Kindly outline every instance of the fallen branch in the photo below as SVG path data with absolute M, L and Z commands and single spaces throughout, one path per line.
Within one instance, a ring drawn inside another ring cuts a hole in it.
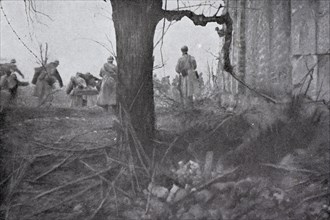
M 126 196 L 132 199 L 132 198 L 129 194 L 122 190 L 118 187 L 114 186 L 114 184 L 113 184 L 117 179 L 120 176 L 121 172 L 120 172 L 112 182 L 106 178 L 101 175 L 98 175 L 99 178 L 111 185 L 113 185 L 111 186 L 117 189 L 117 190 Z M 78 160 L 82 163 L 90 170 L 94 172 L 96 171 L 95 169 L 90 166 L 90 165 L 85 162 L 81 160 Z
M 284 166 L 278 165 L 267 163 L 261 163 L 262 166 L 270 167 L 272 168 L 284 170 L 290 172 L 299 172 L 312 174 L 319 175 L 319 173 L 315 171 L 305 169 L 291 168 Z
M 109 193 L 107 193 L 107 194 L 103 200 L 101 202 L 97 208 L 93 213 L 91 217 L 90 216 L 90 220 L 93 220 L 94 218 L 103 206 L 109 195 Z
M 92 185 L 88 187 L 76 194 L 66 198 L 60 202 L 43 209 L 39 211 L 33 213 L 25 219 L 29 219 L 34 216 L 42 213 L 58 206 L 62 205 L 62 204 L 74 199 L 80 196 L 85 194 L 88 191 L 96 187 L 102 183 L 99 182 L 97 183 Z
M 33 180 L 34 181 L 36 181 L 45 176 L 49 174 L 60 167 L 61 166 L 66 163 L 66 161 L 72 157 L 74 155 L 72 154 L 71 154 L 59 163 L 54 166 L 49 170 L 40 175 Z
M 308 197 L 302 200 L 296 207 L 296 208 L 303 204 L 303 203 L 316 199 L 328 196 L 330 196 L 330 192 L 326 192 L 322 193 Z
M 118 202 L 116 190 L 115 185 L 113 180 L 112 184 L 112 188 L 114 192 L 115 203 L 116 207 L 116 211 L 117 217 L 119 215 L 118 206 Z
M 53 188 L 38 195 L 33 198 L 34 200 L 37 199 L 38 199 L 44 196 L 52 193 L 59 190 L 71 185 L 78 183 L 85 180 L 93 178 L 100 175 L 101 174 L 110 171 L 112 169 L 117 168 L 115 167 L 112 167 L 105 169 L 98 172 L 94 174 L 84 177 L 77 179 L 73 181 L 67 183 L 63 185 Z
M 65 142 L 62 143 L 66 144 L 71 142 L 78 137 L 85 135 L 89 133 L 91 133 L 95 131 L 98 131 L 109 130 L 113 129 L 112 125 L 111 127 L 100 128 L 98 129 L 94 129 L 87 131 L 84 132 L 76 135 L 71 138 Z
M 107 156 L 107 160 L 108 159 L 120 165 L 127 167 L 129 167 L 129 164 L 126 163 L 120 160 L 112 158 L 112 157 Z M 84 159 L 97 156 L 104 156 L 104 153 L 98 153 L 100 154 L 86 155 L 82 157 L 80 157 L 80 159 Z M 142 170 L 143 168 L 139 166 L 135 166 L 135 168 L 140 169 Z
M 150 159 L 146 153 L 140 141 L 132 124 L 131 123 L 131 119 L 129 114 L 126 109 L 121 106 L 125 114 L 126 120 L 125 119 L 126 125 L 126 126 L 128 129 L 134 142 L 136 152 L 139 159 L 143 168 L 144 168 L 147 175 L 150 176 L 149 170 L 148 170 L 147 166 L 151 166 L 150 165 Z M 145 163 L 142 157 L 143 156 L 147 163 L 147 165 Z M 127 138 L 128 140 L 128 135 Z M 141 154 L 140 152 L 141 150 Z
M 79 162 L 86 166 L 88 169 L 94 172 L 95 172 L 97 171 L 84 161 L 80 160 L 79 161 Z M 100 179 L 110 184 L 112 183 L 107 179 L 101 175 L 97 175 Z
M 176 142 L 179 138 L 180 137 L 176 137 L 172 143 L 170 144 L 165 153 L 161 160 L 160 164 L 163 164 L 164 160 L 169 152 L 173 147 Z
M 108 147 L 112 147 L 116 145 L 116 144 L 107 145 L 99 147 L 93 148 L 86 148 L 86 147 L 82 149 L 72 149 L 60 148 L 49 146 L 47 146 L 47 145 L 36 141 L 32 141 L 32 143 L 33 143 L 41 147 L 42 147 L 53 150 L 58 151 L 64 152 L 62 151 L 69 152 L 82 152 L 91 151 L 100 150 L 104 149 Z
M 279 103 L 278 101 L 271 97 L 265 94 L 260 92 L 246 84 L 243 80 L 239 79 L 238 77 L 233 70 L 230 72 L 228 72 L 231 76 L 244 86 L 256 94 L 271 102 L 275 104 Z
M 190 191 L 190 192 L 180 199 L 176 201 L 172 204 L 172 206 L 176 206 L 176 205 L 184 200 L 189 197 L 193 195 L 193 194 L 202 190 L 221 180 L 225 179 L 230 175 L 237 171 L 240 168 L 238 167 L 235 168 L 225 173 L 224 174 L 214 178 L 208 181 L 204 184 L 198 187 L 194 190 Z
M 309 183 L 322 182 L 327 179 L 327 178 L 330 174 L 330 172 L 326 172 L 324 173 L 320 173 L 320 174 L 313 177 L 309 176 L 301 181 L 287 188 L 287 190 L 292 190 L 292 189 L 297 187 L 302 186 Z M 321 177 L 325 176 L 325 179 Z
M 153 148 L 152 161 L 152 167 L 151 165 L 152 170 L 152 174 L 150 182 L 152 185 L 151 184 L 151 188 L 152 189 L 148 190 L 148 194 L 146 207 L 145 212 L 144 214 L 147 215 L 149 211 L 151 198 L 151 192 L 154 185 L 154 177 L 156 172 L 155 159 L 155 148 Z
M 27 159 L 17 170 L 17 176 L 15 180 L 12 185 L 10 185 L 8 194 L 5 199 L 5 203 L 8 203 L 10 200 L 15 190 L 19 185 L 25 176 L 30 165 L 34 162 L 35 158 L 29 159 Z
M 227 121 L 233 117 L 233 114 L 229 114 L 229 116 L 227 117 L 220 123 L 210 132 L 208 133 L 209 134 L 199 140 L 196 141 L 192 144 L 199 144 L 206 140 L 210 138 L 214 133 L 215 132 Z
M 9 180 L 12 175 L 13 177 L 14 173 L 15 173 L 20 169 L 18 168 L 16 169 L 8 175 L 5 179 L 0 182 L 0 186 L 1 186 Z
M 25 190 L 17 190 L 13 193 L 18 194 L 37 194 L 41 192 L 39 189 L 39 191 Z

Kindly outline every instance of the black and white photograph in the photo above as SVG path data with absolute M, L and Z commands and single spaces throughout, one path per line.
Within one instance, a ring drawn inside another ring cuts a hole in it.
M 329 220 L 330 214 L 330 0 L 0 0 L 0 220 Z

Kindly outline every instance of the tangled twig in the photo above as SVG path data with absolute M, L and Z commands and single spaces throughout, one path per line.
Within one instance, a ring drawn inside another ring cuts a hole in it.
M 74 155 L 72 154 L 71 154 L 68 156 L 59 163 L 53 166 L 52 168 L 45 172 L 41 174 L 32 181 L 36 181 L 46 176 L 52 172 L 60 167 L 67 162 L 67 160 L 71 158 Z
M 93 178 L 100 175 L 100 174 L 105 173 L 117 167 L 109 167 L 109 168 L 99 171 L 98 172 L 91 175 L 80 178 L 73 181 L 71 181 L 63 185 L 53 188 L 42 193 L 41 193 L 33 198 L 34 199 L 38 199 L 52 193 L 64 188 L 71 185 L 76 184 L 83 181 Z
M 99 182 L 87 187 L 83 190 L 73 195 L 62 200 L 62 201 L 48 207 L 40 210 L 31 214 L 31 215 L 26 218 L 27 219 L 28 219 L 36 215 L 40 214 L 56 207 L 62 205 L 62 204 L 72 200 L 80 196 L 85 194 L 88 191 L 100 185 L 102 183 L 100 182 Z

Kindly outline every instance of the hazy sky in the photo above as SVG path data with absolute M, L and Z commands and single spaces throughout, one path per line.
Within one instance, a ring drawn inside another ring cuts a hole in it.
M 48 42 L 49 48 L 49 56 L 50 60 L 58 59 L 60 62 L 58 69 L 66 84 L 69 78 L 77 72 L 90 72 L 98 76 L 100 68 L 110 53 L 95 41 L 105 45 L 109 49 L 111 49 L 111 41 L 115 50 L 115 33 L 111 17 L 111 6 L 109 2 L 90 0 L 73 0 L 61 1 L 53 0 L 35 1 L 36 6 L 38 11 L 47 14 L 50 18 L 41 14 L 30 13 L 31 18 L 26 13 L 26 6 L 23 0 L 2 0 L 1 3 L 6 14 L 13 28 L 24 42 L 33 52 L 39 56 L 39 44 Z M 171 26 L 164 38 L 162 49 L 163 59 L 165 63 L 165 67 L 154 72 L 160 77 L 167 75 L 172 77 L 176 74 L 174 70 L 177 60 L 181 55 L 180 49 L 182 45 L 188 45 L 190 54 L 197 58 L 198 70 L 202 72 L 206 72 L 207 66 L 207 62 L 216 64 L 215 57 L 210 53 L 217 54 L 219 50 L 219 38 L 214 30 L 216 26 L 215 24 L 210 24 L 205 27 L 194 26 L 190 20 L 185 18 Z M 20 69 L 25 75 L 27 80 L 31 81 L 33 74 L 33 68 L 38 66 L 37 60 L 23 45 L 18 39 L 8 24 L 4 16 L 3 11 L 1 11 L 0 41 L 1 45 L 0 54 L 1 63 L 9 61 L 13 58 L 17 59 L 17 64 Z M 155 58 L 155 65 L 161 64 L 160 45 L 154 49 Z M 162 30 L 163 20 L 157 25 L 157 31 L 154 42 L 158 40 Z M 168 8 L 176 7 L 176 0 L 172 1 L 168 0 Z M 189 4 L 194 5 L 200 2 L 196 0 L 190 0 Z M 209 11 L 204 11 L 204 15 L 214 10 Z M 204 0 L 201 2 L 208 2 Z

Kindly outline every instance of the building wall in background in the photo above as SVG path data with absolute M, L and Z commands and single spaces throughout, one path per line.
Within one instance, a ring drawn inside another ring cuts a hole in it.
M 330 1 L 318 0 L 229 0 L 229 5 L 228 9 L 233 19 L 233 29 L 232 62 L 236 74 L 242 78 L 246 83 L 259 91 L 278 99 L 280 99 L 292 94 L 305 93 L 314 99 L 322 99 L 329 100 L 330 54 L 329 56 L 330 42 L 330 27 L 329 23 L 330 5 Z M 228 90 L 226 84 L 233 84 L 233 78 L 227 75 L 219 67 L 218 74 L 219 82 L 225 84 L 220 86 L 226 92 L 235 94 L 240 91 L 236 89 Z M 239 62 L 240 58 L 245 53 L 245 62 Z M 246 38 L 240 37 L 243 30 Z M 242 43 L 247 47 L 241 47 Z M 240 1 L 244 1 L 245 5 Z

